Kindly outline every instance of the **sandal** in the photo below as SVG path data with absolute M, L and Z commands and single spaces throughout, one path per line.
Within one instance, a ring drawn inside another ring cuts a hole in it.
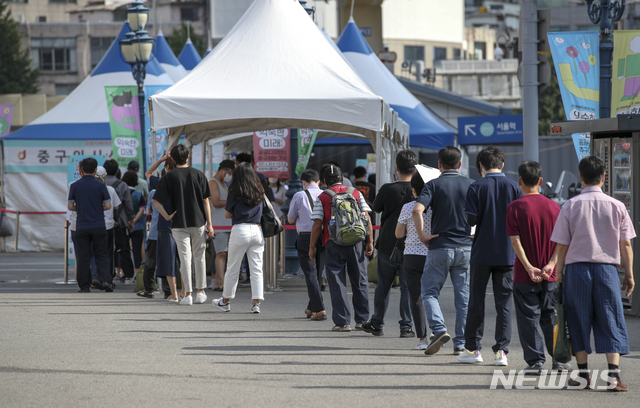
M 312 317 L 314 313 L 310 310 L 309 309 L 305 309 L 306 318 L 308 318 L 308 319 Z
M 310 318 L 311 320 L 320 321 L 327 320 L 327 315 L 325 310 L 314 313 Z
M 147 293 L 143 291 L 137 292 L 137 295 L 141 297 L 150 298 L 154 298 L 154 294 L 152 293 Z

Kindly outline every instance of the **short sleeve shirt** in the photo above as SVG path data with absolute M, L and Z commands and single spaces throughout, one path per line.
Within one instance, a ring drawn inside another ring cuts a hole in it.
M 327 226 L 330 216 L 330 209 L 331 197 L 327 194 L 320 193 L 314 204 L 314 207 L 311 219 L 314 220 L 318 219 L 323 221 L 323 247 L 330 240 L 329 233 Z M 362 212 L 370 212 L 371 208 L 366 203 L 364 199 L 357 189 L 353 193 L 354 197 L 359 201 Z M 336 184 L 329 188 L 338 193 L 344 193 L 349 187 L 340 184 Z M 323 202 L 322 196 L 325 197 Z
M 428 256 L 428 248 L 420 240 L 412 216 L 413 207 L 414 207 L 417 201 L 413 201 L 404 205 L 398 218 L 398 223 L 406 225 L 406 235 L 404 251 L 404 255 L 417 255 Z M 431 235 L 432 210 L 429 208 L 427 211 L 422 213 L 424 229 L 424 231 L 427 235 Z
M 92 175 L 86 175 L 70 185 L 68 200 L 70 202 L 75 203 L 77 215 L 76 226 L 76 230 L 97 229 L 102 228 L 106 230 L 103 207 L 103 203 L 112 201 L 105 183 L 98 180 Z
M 201 227 L 206 224 L 205 213 L 204 200 L 210 197 L 210 189 L 205 175 L 200 171 L 191 167 L 177 167 L 168 172 L 161 180 L 156 190 L 155 198 L 158 202 L 163 203 L 168 199 L 171 203 L 171 206 L 176 213 L 172 221 L 172 228 L 178 228 Z
M 107 231 L 114 228 L 115 224 L 114 217 L 115 207 L 121 206 L 121 201 L 114 188 L 110 186 L 107 186 L 110 195 L 112 207 L 108 210 L 104 211 L 105 223 Z
M 299 232 L 311 232 L 313 225 L 313 220 L 311 219 L 312 211 L 307 192 L 311 195 L 311 200 L 315 202 L 317 198 L 322 192 L 318 186 L 314 184 L 310 184 L 305 191 L 297 192 L 292 198 L 287 216 L 296 220 L 296 230 Z
M 551 237 L 552 241 L 569 246 L 565 259 L 565 264 L 569 264 L 583 262 L 609 264 L 620 264 L 620 253 L 619 242 L 632 239 L 636 236 L 632 222 L 623 203 L 603 193 L 599 186 L 590 186 L 583 189 L 582 193 L 567 201 L 562 208 Z
M 477 220 L 475 237 L 473 241 L 470 262 L 476 265 L 490 265 L 501 266 L 514 265 L 515 259 L 515 253 L 506 231 L 506 224 L 507 208 L 510 203 L 522 196 L 518 183 L 506 177 L 504 173 L 488 173 L 483 178 L 476 181 L 468 188 L 465 204 L 465 212 L 470 215 L 475 215 Z
M 148 202 L 146 206 L 145 213 L 150 211 L 152 212 L 151 216 L 151 220 L 147 240 L 157 240 L 157 229 L 158 217 L 160 216 L 159 212 L 153 203 L 153 198 L 155 194 L 155 190 L 153 190 L 149 193 Z
M 224 209 L 232 214 L 232 225 L 245 223 L 254 224 L 259 224 L 261 221 L 264 203 L 264 201 L 255 206 L 250 206 L 234 199 L 228 195 Z

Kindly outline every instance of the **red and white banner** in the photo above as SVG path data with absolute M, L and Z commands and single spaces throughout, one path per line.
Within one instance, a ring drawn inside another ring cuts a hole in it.
M 260 131 L 254 133 L 254 150 L 255 168 L 257 172 L 263 173 L 265 177 L 269 177 L 289 179 L 290 151 L 290 129 L 278 129 L 276 130 Z

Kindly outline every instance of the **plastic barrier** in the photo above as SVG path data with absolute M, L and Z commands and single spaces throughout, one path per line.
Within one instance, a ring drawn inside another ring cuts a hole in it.
M 50 215 L 54 214 L 57 215 L 66 214 L 66 211 L 62 212 L 50 211 L 41 212 L 33 211 L 26 211 L 12 210 L 4 209 L 0 208 L 0 212 L 8 213 L 12 214 L 16 214 L 16 220 L 14 242 L 14 248 L 13 253 L 18 251 L 19 228 L 20 214 L 28 215 Z

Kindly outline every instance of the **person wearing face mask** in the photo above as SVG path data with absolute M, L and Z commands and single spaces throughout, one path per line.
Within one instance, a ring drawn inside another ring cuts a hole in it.
M 228 193 L 227 183 L 231 182 L 235 164 L 232 160 L 223 160 L 220 164 L 218 170 L 214 176 L 209 182 L 209 186 L 211 193 L 210 201 L 212 209 L 212 220 L 214 227 L 225 226 L 231 226 L 231 221 L 225 217 L 224 206 L 225 208 Z M 219 230 L 213 238 L 212 255 L 216 262 L 210 262 L 211 283 L 208 288 L 221 292 L 223 288 L 225 265 L 226 267 L 230 231 Z
M 272 177 L 268 177 L 269 185 L 272 189 L 275 200 L 272 202 L 274 209 L 276 213 L 279 217 L 283 216 L 281 208 L 284 203 L 286 199 L 286 189 L 283 183 L 281 183 L 279 179 Z

